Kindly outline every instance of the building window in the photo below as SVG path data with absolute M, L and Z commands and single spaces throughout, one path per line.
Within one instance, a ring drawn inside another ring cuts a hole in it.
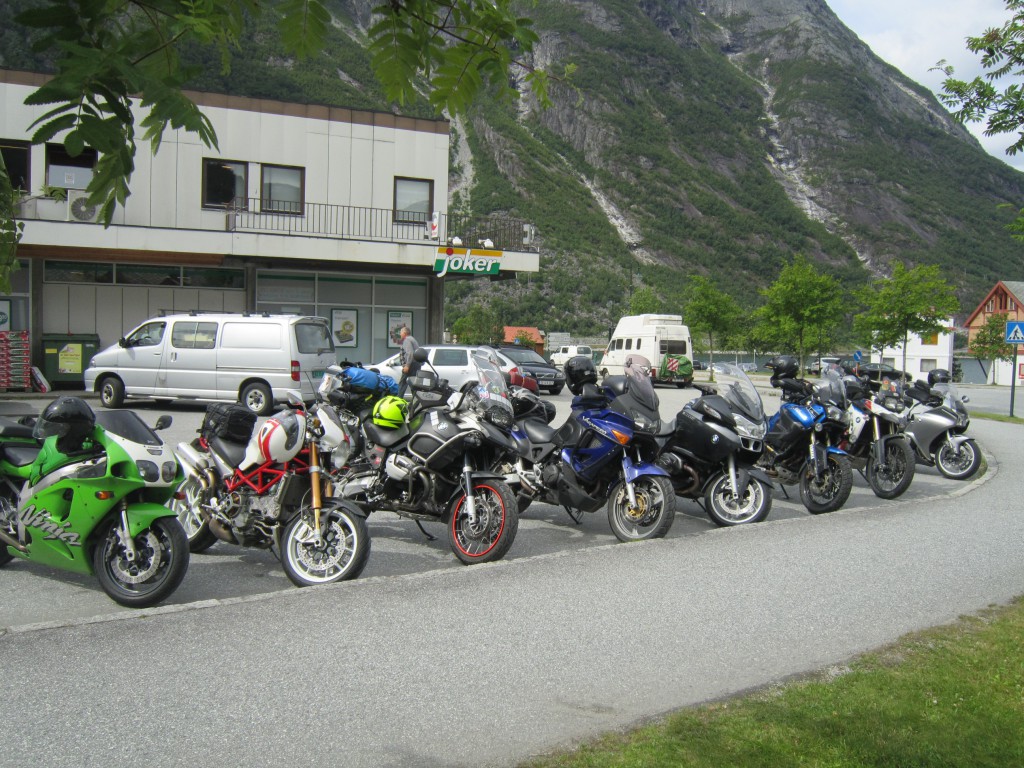
M 1017 306 L 1014 299 L 1010 298 L 1009 300 L 1008 298 L 1008 309 L 1014 312 L 1017 308 Z
M 12 141 L 0 138 L 0 151 L 12 185 L 13 190 L 21 190 L 27 193 L 31 192 L 30 177 L 30 164 L 29 160 L 30 146 L 28 142 Z
M 247 188 L 247 163 L 218 159 L 203 159 L 203 194 L 202 207 L 207 208 L 225 208 L 229 206 L 248 210 Z
M 937 359 L 921 359 L 920 364 L 920 369 L 922 373 L 926 373 L 933 370 L 937 369 Z
M 300 168 L 266 165 L 261 165 L 261 211 L 268 212 L 298 214 L 303 213 L 304 195 L 304 169 Z
M 929 345 L 933 346 L 938 344 L 938 331 L 930 335 L 921 337 L 921 345 Z
M 104 264 L 84 262 L 70 262 L 46 261 L 44 267 L 44 282 L 112 284 L 114 270 L 112 264 Z
M 429 180 L 396 177 L 394 191 L 394 218 L 395 222 L 423 223 L 431 219 L 433 208 L 433 182 Z
M 96 150 L 86 146 L 78 156 L 72 157 L 62 144 L 46 144 L 46 184 L 51 187 L 70 189 L 86 189 L 93 176 L 93 170 L 98 160 L 98 154 Z

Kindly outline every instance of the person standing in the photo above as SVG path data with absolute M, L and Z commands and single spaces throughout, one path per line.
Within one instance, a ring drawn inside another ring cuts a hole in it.
M 400 331 L 401 349 L 402 377 L 399 386 L 399 396 L 404 396 L 407 386 L 408 379 L 416 374 L 420 368 L 419 364 L 414 358 L 414 351 L 420 347 L 417 341 L 412 335 L 408 327 L 403 325 Z

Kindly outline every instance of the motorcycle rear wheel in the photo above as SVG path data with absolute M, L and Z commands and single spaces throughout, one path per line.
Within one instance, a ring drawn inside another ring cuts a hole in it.
M 823 471 L 821 482 L 816 481 L 813 468 L 806 463 L 800 475 L 800 491 L 801 501 L 811 514 L 821 514 L 835 511 L 842 507 L 849 498 L 852 488 L 852 467 L 848 457 L 829 453 L 827 457 L 827 465 Z
M 318 542 L 313 527 L 313 510 L 305 506 L 287 525 L 281 536 L 281 562 L 286 574 L 293 584 L 300 587 L 331 583 L 354 579 L 359 576 L 367 564 L 371 547 L 369 532 L 362 514 L 338 500 L 327 501 L 320 513 L 323 533 Z
M 976 442 L 972 439 L 968 439 L 960 445 L 958 450 L 954 450 L 948 443 L 943 443 L 935 454 L 936 466 L 941 474 L 948 478 L 958 480 L 966 480 L 975 474 L 981 466 L 981 455 Z
M 188 568 L 190 554 L 186 535 L 177 520 L 171 517 L 164 517 L 154 520 L 151 526 L 134 537 L 133 543 L 136 550 L 136 558 L 130 561 L 120 538 L 121 520 L 116 517 L 105 524 L 92 554 L 93 567 L 102 588 L 114 601 L 124 606 L 140 608 L 151 606 L 165 599 L 179 586 Z
M 505 482 L 489 479 L 475 485 L 475 501 L 476 523 L 471 521 L 466 509 L 466 494 L 461 492 L 451 504 L 448 526 L 449 545 L 456 557 L 465 565 L 497 561 L 506 555 L 515 538 L 518 527 L 517 497 Z
M 216 543 L 217 537 L 210 531 L 208 522 L 200 515 L 201 484 L 195 478 L 187 477 L 179 487 L 177 493 L 183 495 L 183 499 L 173 498 L 167 505 L 175 512 L 178 521 L 187 536 L 189 548 L 192 553 L 201 553 L 208 549 Z
M 914 477 L 916 462 L 914 451 L 907 440 L 899 439 L 887 441 L 881 461 L 872 458 L 868 459 L 866 470 L 866 480 L 876 496 L 885 499 L 893 499 L 903 494 L 910 486 Z
M 658 475 L 643 475 L 635 480 L 633 484 L 637 503 L 636 508 L 630 510 L 628 494 L 624 481 L 620 481 L 612 490 L 608 504 L 608 519 L 613 533 L 622 542 L 638 541 L 664 537 L 671 527 L 675 513 L 675 494 L 670 480 L 666 477 Z
M 718 526 L 726 527 L 763 521 L 769 514 L 772 504 L 772 489 L 757 479 L 750 478 L 742 497 L 738 499 L 734 496 L 729 475 L 723 473 L 709 485 L 705 494 L 705 509 L 710 519 Z

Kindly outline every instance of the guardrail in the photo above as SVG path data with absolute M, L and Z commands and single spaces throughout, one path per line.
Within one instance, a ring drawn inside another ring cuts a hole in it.
M 434 241 L 440 244 L 451 243 L 457 237 L 465 247 L 488 247 L 500 250 L 536 252 L 533 226 L 524 220 L 503 216 L 475 217 L 437 213 L 432 216 L 423 213 L 317 203 L 302 204 L 247 198 L 228 208 L 226 214 L 226 230 L 243 231 L 381 242 L 415 242 Z

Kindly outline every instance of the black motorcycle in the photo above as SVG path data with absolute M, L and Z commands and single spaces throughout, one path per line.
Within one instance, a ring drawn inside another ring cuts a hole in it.
M 755 465 L 763 450 L 766 422 L 761 397 L 745 372 L 733 364 L 715 364 L 716 386 L 693 384 L 702 395 L 684 406 L 673 420 L 665 424 L 659 432 L 661 450 L 657 463 L 669 472 L 676 495 L 701 502 L 710 519 L 718 526 L 731 526 L 762 521 L 768 516 L 772 505 L 772 479 Z
M 478 378 L 456 392 L 432 370 L 422 370 L 408 381 L 413 401 L 406 421 L 387 425 L 375 423 L 373 414 L 380 402 L 364 402 L 358 412 L 343 411 L 340 415 L 349 437 L 349 450 L 335 459 L 334 494 L 353 501 L 367 513 L 383 509 L 416 521 L 445 522 L 450 546 L 457 559 L 466 564 L 499 561 L 510 549 L 519 526 L 515 495 L 501 474 L 488 469 L 514 448 L 510 435 L 514 417 L 502 373 L 484 354 L 472 355 Z M 331 379 L 321 386 L 321 393 L 342 380 L 328 368 Z M 328 403 L 344 404 L 346 398 L 327 392 Z M 427 351 L 420 349 L 414 354 L 421 365 L 427 362 Z

